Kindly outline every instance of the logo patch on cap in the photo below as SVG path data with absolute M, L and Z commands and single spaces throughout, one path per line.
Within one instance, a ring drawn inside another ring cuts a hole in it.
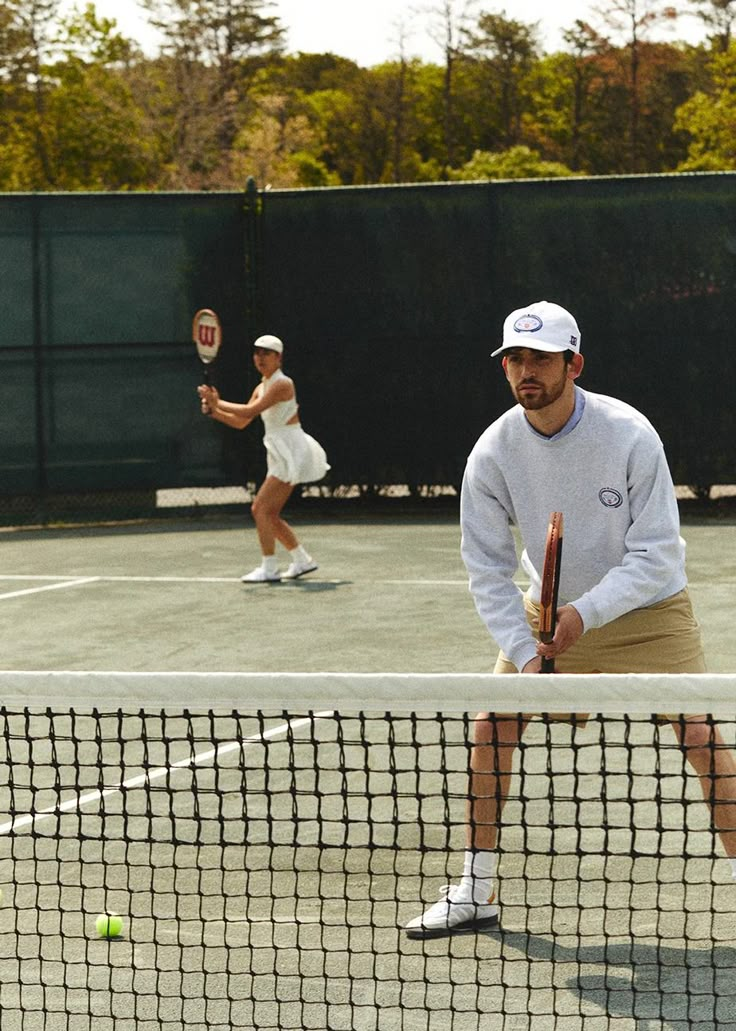
M 542 328 L 543 324 L 542 319 L 535 315 L 531 314 L 525 314 L 516 320 L 513 326 L 514 331 L 518 333 L 527 332 L 537 332 Z

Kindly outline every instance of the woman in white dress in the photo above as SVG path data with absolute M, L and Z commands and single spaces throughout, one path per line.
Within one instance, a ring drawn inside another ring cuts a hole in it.
M 198 391 L 202 412 L 228 426 L 242 430 L 261 415 L 265 428 L 264 442 L 267 453 L 267 475 L 252 504 L 252 513 L 255 521 L 262 553 L 261 565 L 241 578 L 243 582 L 272 582 L 282 579 L 293 579 L 318 569 L 317 564 L 300 544 L 290 526 L 280 515 L 296 484 L 313 482 L 324 477 L 329 468 L 324 451 L 316 440 L 304 432 L 300 424 L 294 382 L 282 372 L 283 343 L 279 338 L 272 335 L 259 336 L 254 343 L 254 365 L 263 378 L 246 404 L 223 401 L 214 387 L 200 384 Z M 285 573 L 280 573 L 275 550 L 277 540 L 289 552 L 290 564 Z

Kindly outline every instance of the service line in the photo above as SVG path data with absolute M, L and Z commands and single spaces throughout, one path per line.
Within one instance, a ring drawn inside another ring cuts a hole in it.
M 43 592 L 79 586 L 99 581 L 100 577 L 94 576 L 89 577 L 73 579 L 35 587 L 0 594 L 0 601 Z

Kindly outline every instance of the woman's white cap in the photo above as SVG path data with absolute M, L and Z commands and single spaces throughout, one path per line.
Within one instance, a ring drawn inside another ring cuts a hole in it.
M 257 338 L 254 343 L 254 349 L 259 348 L 271 350 L 281 354 L 283 353 L 283 342 L 276 336 L 267 334 Z
M 493 352 L 491 357 L 495 357 L 505 350 L 516 347 L 527 347 L 531 349 L 550 352 L 562 352 L 568 350 L 578 353 L 580 349 L 580 332 L 575 319 L 566 309 L 552 302 L 540 301 L 512 312 L 504 321 L 502 346 Z

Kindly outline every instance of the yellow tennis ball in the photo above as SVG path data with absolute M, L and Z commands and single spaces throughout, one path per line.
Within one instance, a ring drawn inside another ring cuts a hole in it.
M 99 937 L 106 938 L 113 938 L 118 937 L 122 934 L 123 928 L 123 920 L 121 916 L 113 914 L 100 914 L 96 920 L 96 930 Z

